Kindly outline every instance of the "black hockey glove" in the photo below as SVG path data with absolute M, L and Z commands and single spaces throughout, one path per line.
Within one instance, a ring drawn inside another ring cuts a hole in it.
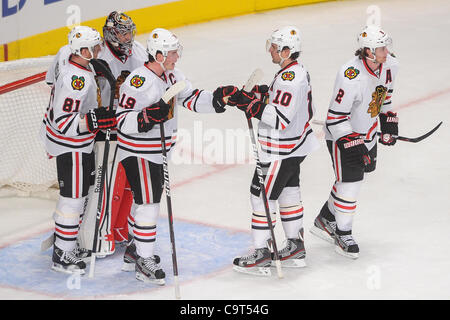
M 145 108 L 140 112 L 139 112 L 137 117 L 138 125 L 138 130 L 140 133 L 147 132 L 153 128 L 154 124 L 162 123 L 167 120 L 170 108 L 170 105 L 166 104 L 161 98 L 157 103 L 155 103 L 150 106 Z
M 385 113 L 381 113 L 379 114 L 381 134 L 379 141 L 381 144 L 391 146 L 395 144 L 397 139 L 398 133 L 398 122 L 399 120 L 396 113 L 390 112 Z
M 110 110 L 104 107 L 89 110 L 86 115 L 87 127 L 89 132 L 95 133 L 103 129 L 110 129 L 115 127 L 117 123 L 115 116 L 115 110 Z
M 364 167 L 372 162 L 371 161 L 367 147 L 365 145 L 364 141 L 358 133 L 352 132 L 354 133 L 349 134 L 338 139 L 336 143 L 341 153 L 342 160 L 343 164 L 347 165 L 351 167 Z
M 217 88 L 213 93 L 213 98 L 212 103 L 216 113 L 220 113 L 225 112 L 225 108 L 224 108 L 227 103 L 227 101 L 226 97 L 228 97 L 232 95 L 239 90 L 237 89 L 239 88 L 230 85 L 228 86 L 222 86 Z
M 228 105 L 236 106 L 240 110 L 244 111 L 247 117 L 247 119 L 251 119 L 253 117 L 261 120 L 262 114 L 266 106 L 262 101 L 256 98 L 255 93 L 251 92 L 249 93 L 243 90 L 240 90 L 231 96 L 228 101 Z
M 260 98 L 261 101 L 266 102 L 267 102 L 266 100 L 268 99 L 269 95 L 269 87 L 266 85 L 256 85 L 252 88 L 251 92 L 257 93 L 261 95 Z

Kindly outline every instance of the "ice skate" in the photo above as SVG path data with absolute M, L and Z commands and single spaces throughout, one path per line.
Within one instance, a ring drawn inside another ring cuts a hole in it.
M 335 251 L 339 254 L 346 257 L 353 259 L 357 259 L 359 256 L 359 247 L 352 235 L 350 231 L 344 231 L 336 230 L 335 245 Z
M 145 258 L 137 256 L 136 263 L 135 262 L 136 279 L 147 283 L 151 283 L 159 285 L 165 285 L 165 273 L 160 266 L 155 260 L 154 257 Z
M 135 266 L 136 260 L 138 256 L 136 251 L 136 247 L 134 243 L 134 240 L 131 240 L 127 245 L 127 247 L 124 254 L 122 267 L 121 270 L 124 271 L 128 272 L 135 271 Z M 160 263 L 160 257 L 157 255 L 153 255 L 153 258 L 157 264 Z
M 89 263 L 90 261 L 91 255 L 91 251 L 85 248 L 83 248 L 77 243 L 76 247 L 75 252 L 78 258 L 82 260 L 85 263 Z
M 54 245 L 53 254 L 52 258 L 53 264 L 51 268 L 56 271 L 71 274 L 84 274 L 85 272 L 86 264 L 78 257 L 76 253 L 76 248 L 72 251 L 64 251 L 60 249 Z
M 238 257 L 234 259 L 233 264 L 233 269 L 238 272 L 262 276 L 270 276 L 271 274 L 270 268 L 271 264 L 271 254 L 268 248 L 258 248 L 252 253 L 246 256 Z
M 314 221 L 314 224 L 310 231 L 312 234 L 332 244 L 336 243 L 335 242 L 335 238 L 336 222 L 334 217 L 330 211 L 329 212 L 327 201 L 322 208 L 319 214 Z
M 278 251 L 278 255 L 282 266 L 285 267 L 299 268 L 306 267 L 305 258 L 306 254 L 304 245 L 303 230 L 302 228 L 299 233 L 299 238 L 287 239 L 285 248 Z M 271 253 L 272 257 L 272 261 L 271 266 L 276 267 L 274 259 L 275 259 L 274 253 Z

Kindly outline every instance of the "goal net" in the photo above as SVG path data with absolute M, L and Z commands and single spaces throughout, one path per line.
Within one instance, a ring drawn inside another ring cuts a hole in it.
M 57 194 L 56 164 L 55 159 L 49 159 L 40 140 L 39 133 L 42 122 L 50 97 L 50 88 L 45 82 L 45 72 L 52 61 L 52 57 L 28 59 L 0 63 L 0 106 L 2 114 L 0 122 L 0 197 L 11 196 L 22 196 L 46 198 L 55 198 Z

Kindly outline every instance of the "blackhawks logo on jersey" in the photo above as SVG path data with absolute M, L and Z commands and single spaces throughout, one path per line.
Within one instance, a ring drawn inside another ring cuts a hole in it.
M 372 94 L 372 100 L 369 104 L 369 107 L 367 113 L 371 113 L 370 114 L 372 118 L 377 117 L 380 112 L 382 106 L 386 97 L 387 91 L 387 87 L 385 87 L 381 85 L 380 85 L 375 88 L 375 90 Z
M 351 80 L 352 79 L 356 78 L 360 72 L 359 70 L 353 67 L 350 67 L 345 70 L 344 75 L 345 77 Z
M 289 71 L 282 73 L 281 78 L 284 80 L 292 81 L 295 77 L 295 75 L 294 71 Z
M 84 77 L 80 77 L 73 75 L 71 79 L 72 80 L 71 84 L 73 89 L 76 90 L 82 90 L 84 88 L 85 84 L 85 79 Z
M 138 88 L 142 86 L 145 81 L 145 77 L 142 77 L 138 75 L 134 75 L 130 81 L 130 85 L 136 88 Z

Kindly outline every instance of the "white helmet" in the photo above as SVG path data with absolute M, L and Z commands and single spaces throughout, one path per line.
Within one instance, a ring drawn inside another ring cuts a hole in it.
M 390 47 L 392 44 L 392 40 L 390 36 L 378 26 L 374 25 L 369 25 L 364 28 L 358 36 L 358 44 L 360 49 L 369 48 L 374 53 L 375 49 L 381 47 Z
M 85 26 L 75 26 L 69 34 L 69 45 L 72 53 L 80 56 L 87 60 L 91 59 L 87 59 L 81 55 L 81 48 L 87 48 L 91 54 L 93 59 L 94 53 L 94 47 L 97 45 L 102 43 L 102 39 L 98 31 L 92 28 Z
M 273 32 L 270 39 L 268 39 L 266 43 L 266 48 L 268 52 L 272 43 L 278 45 L 278 52 L 281 52 L 284 47 L 288 47 L 292 54 L 296 52 L 301 52 L 301 40 L 300 33 L 298 28 L 294 26 L 286 26 Z
M 173 50 L 177 50 L 180 57 L 182 52 L 182 47 L 177 37 L 171 32 L 165 29 L 161 28 L 155 28 L 151 33 L 147 41 L 147 51 L 156 61 L 156 55 L 157 51 L 160 51 L 164 57 L 167 57 L 168 52 Z

